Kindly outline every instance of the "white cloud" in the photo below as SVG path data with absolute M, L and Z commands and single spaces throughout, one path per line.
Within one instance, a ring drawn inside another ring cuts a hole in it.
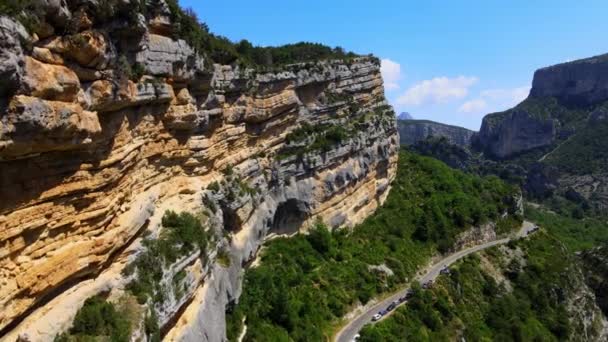
M 480 94 L 481 97 L 497 101 L 507 102 L 514 105 L 524 100 L 528 96 L 530 89 L 529 85 L 510 89 L 491 89 L 482 91 Z
M 530 88 L 529 86 L 523 86 L 521 87 L 506 89 L 489 89 L 481 91 L 478 97 L 469 100 L 465 102 L 459 107 L 458 111 L 465 113 L 476 113 L 505 110 L 514 106 L 521 102 L 528 96 Z
M 395 90 L 400 88 L 398 82 L 401 78 L 401 68 L 400 64 L 393 61 L 389 59 L 381 59 L 381 72 L 384 82 L 384 86 L 386 90 Z
M 485 100 L 481 99 L 473 99 L 475 100 L 471 100 L 467 101 L 460 106 L 458 110 L 459 112 L 470 113 L 475 112 L 479 112 L 483 110 L 487 107 L 487 104 Z
M 429 103 L 444 103 L 449 100 L 465 98 L 469 92 L 469 88 L 479 81 L 477 77 L 470 77 L 460 76 L 455 78 L 441 77 L 437 77 L 430 80 L 425 80 L 411 87 L 402 95 L 396 99 L 397 104 L 404 105 L 418 106 Z

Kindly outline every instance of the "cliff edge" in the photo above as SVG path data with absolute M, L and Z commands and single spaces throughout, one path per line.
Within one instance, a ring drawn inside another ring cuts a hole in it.
M 225 338 L 225 306 L 238 299 L 243 267 L 253 260 L 262 242 L 271 234 L 287 234 L 306 229 L 307 223 L 320 218 L 331 227 L 351 227 L 371 214 L 385 200 L 396 171 L 398 139 L 394 113 L 385 99 L 379 61 L 374 56 L 323 60 L 264 68 L 235 63 L 222 66 L 198 51 L 175 33 L 175 9 L 164 1 L 154 1 L 140 7 L 122 1 L 108 14 L 105 2 L 47 2 L 40 23 L 33 32 L 12 18 L 0 16 L 0 109 L 0 305 L 0 337 L 10 340 L 48 341 L 69 328 L 78 308 L 90 297 L 102 293 L 108 298 L 122 297 L 134 276 L 124 270 L 150 246 L 142 240 L 160 237 L 165 210 L 186 211 L 196 214 L 212 237 L 207 252 L 190 251 L 162 268 L 162 282 L 170 294 L 161 301 L 134 305 L 142 317 L 151 313 L 167 340 L 194 341 L 218 341 Z M 180 291 L 169 291 L 180 273 Z M 146 337 L 143 327 L 132 336 Z

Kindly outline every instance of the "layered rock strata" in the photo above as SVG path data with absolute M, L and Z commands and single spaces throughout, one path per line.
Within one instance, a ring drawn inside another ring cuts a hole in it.
M 414 120 L 412 119 L 406 120 L 398 119 L 398 127 L 401 145 L 412 145 L 429 138 L 446 138 L 449 143 L 460 146 L 465 147 L 469 146 L 472 138 L 475 132 L 461 127 L 444 124 L 427 120 Z
M 70 326 L 72 318 L 87 297 L 103 292 L 117 297 L 130 279 L 121 272 L 142 250 L 141 241 L 144 230 L 157 235 L 162 214 L 167 209 L 207 213 L 206 225 L 216 237 L 207 255 L 186 255 L 166 270 L 166 278 L 186 269 L 186 293 L 153 307 L 167 340 L 218 341 L 225 337 L 224 311 L 229 303 L 238 299 L 243 268 L 254 256 L 267 235 L 298 232 L 318 217 L 332 227 L 350 227 L 368 217 L 385 199 L 396 170 L 398 138 L 393 112 L 386 104 L 378 60 L 371 57 L 290 65 L 272 73 L 234 66 L 214 65 L 195 52 L 186 42 L 172 37 L 166 8 L 137 15 L 135 24 L 117 16 L 97 23 L 94 3 L 67 2 L 54 5 L 52 12 L 80 18 L 77 31 L 66 36 L 49 18 L 44 32 L 30 34 L 10 18 L 0 17 L 1 50 L 0 55 L 0 100 L 0 246 L 0 336 L 8 340 L 47 341 Z M 316 128 L 303 142 L 285 139 L 305 124 Z M 341 129 L 340 139 L 321 139 L 337 126 Z M 216 263 L 219 250 L 228 255 L 230 262 Z M 218 191 L 207 190 L 208 185 L 216 181 L 222 185 Z M 129 68 L 144 70 L 136 78 Z M 237 192 L 238 186 L 256 191 Z

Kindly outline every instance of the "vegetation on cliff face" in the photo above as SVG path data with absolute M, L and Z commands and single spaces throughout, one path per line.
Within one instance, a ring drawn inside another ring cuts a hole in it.
M 331 124 L 311 124 L 307 122 L 303 122 L 300 126 L 288 134 L 285 139 L 286 143 L 285 147 L 279 151 L 277 158 L 280 160 L 296 155 L 301 160 L 307 153 L 316 152 L 328 152 L 337 145 L 342 143 L 371 127 L 376 127 L 383 126 L 387 129 L 391 124 L 391 119 L 395 116 L 391 106 L 385 105 L 376 108 L 372 111 L 359 115 L 356 120 Z M 350 105 L 351 111 L 360 111 L 356 104 L 353 101 Z
M 99 337 L 106 338 L 114 342 L 129 341 L 131 337 L 134 326 L 133 322 L 141 319 L 141 315 L 134 313 L 142 310 L 146 304 L 152 305 L 163 303 L 169 294 L 168 290 L 163 281 L 166 267 L 188 254 L 196 252 L 200 253 L 201 257 L 205 254 L 208 238 L 199 218 L 187 212 L 183 212 L 178 214 L 172 211 L 166 211 L 162 219 L 162 230 L 157 238 L 147 238 L 143 240 L 144 251 L 139 254 L 134 262 L 125 268 L 124 272 L 127 277 L 135 273 L 134 278 L 127 286 L 127 292 L 118 305 L 107 301 L 102 296 L 95 296 L 86 300 L 84 305 L 78 312 L 69 331 L 56 337 L 56 341 L 81 341 L 94 339 Z M 160 341 L 160 331 L 153 307 L 144 319 L 144 331 L 150 341 Z M 180 271 L 172 279 L 174 294 L 178 298 L 181 294 L 181 284 L 186 275 L 184 271 Z
M 240 334 L 242 318 L 246 318 L 247 332 L 245 341 L 310 341 L 323 340 L 331 330 L 332 325 L 357 303 L 365 303 L 377 294 L 388 291 L 407 281 L 436 249 L 444 250 L 453 244 L 456 235 L 471 226 L 496 219 L 509 208 L 509 200 L 515 193 L 514 189 L 494 177 L 482 178 L 455 171 L 439 161 L 402 151 L 399 158 L 398 174 L 388 198 L 383 206 L 372 216 L 351 231 L 345 230 L 328 231 L 322 223 L 317 223 L 308 236 L 301 234 L 291 238 L 278 238 L 271 241 L 261 252 L 261 264 L 247 271 L 239 304 L 228 312 L 228 336 L 233 341 Z M 390 268 L 392 275 L 369 267 L 383 264 Z
M 581 129 L 573 136 L 558 147 L 546 157 L 546 163 L 558 167 L 560 171 L 573 174 L 582 175 L 607 171 L 608 159 L 608 149 L 606 149 L 605 139 L 608 137 L 608 118 L 597 122 L 591 122 L 585 127 Z
M 255 46 L 247 40 L 242 40 L 237 43 L 231 42 L 228 38 L 211 33 L 207 25 L 200 22 L 193 10 L 189 9 L 182 9 L 179 5 L 177 0 L 167 0 L 171 13 L 172 21 L 175 26 L 174 33 L 176 37 L 186 40 L 191 46 L 201 53 L 204 53 L 216 63 L 227 64 L 238 62 L 248 65 L 261 66 L 272 66 L 327 59 L 346 59 L 358 56 L 351 52 L 346 52 L 340 47 L 333 48 L 317 43 L 303 42 L 275 47 L 265 47 Z
M 216 63 L 225 64 L 241 63 L 248 66 L 265 67 L 277 66 L 296 63 L 332 59 L 349 59 L 359 56 L 352 52 L 348 52 L 340 47 L 333 48 L 322 44 L 310 42 L 302 42 L 273 47 L 255 46 L 247 40 L 233 42 L 223 36 L 212 33 L 207 25 L 199 20 L 195 12 L 189 8 L 183 9 L 176 0 L 166 0 L 172 24 L 173 35 L 174 39 L 183 39 L 198 52 L 206 56 Z M 135 0 L 125 3 L 115 0 L 104 0 L 99 3 L 95 20 L 101 22 L 119 18 L 135 23 L 139 14 L 149 17 L 158 10 L 160 4 L 158 0 L 152 1 Z M 22 1 L 10 0 L 0 2 L 0 15 L 6 15 L 18 19 L 31 32 L 35 32 L 38 26 L 45 22 L 43 6 L 40 2 L 29 0 Z
M 108 301 L 100 295 L 88 298 L 77 312 L 72 325 L 69 331 L 60 335 L 55 338 L 55 342 L 85 341 L 108 340 L 114 342 L 125 342 L 130 341 L 132 328 L 136 323 L 135 303 L 130 303 L 131 298 L 125 297 L 117 304 Z
M 557 238 L 572 252 L 576 252 L 588 249 L 603 244 L 608 243 L 608 225 L 605 218 L 589 216 L 584 218 L 573 217 L 569 208 L 565 208 L 560 212 L 551 211 L 546 209 L 527 206 L 525 211 L 527 219 L 535 223 L 544 228 Z
M 142 243 L 145 249 L 130 266 L 123 272 L 128 275 L 136 270 L 135 279 L 127 285 L 127 289 L 136 297 L 140 304 L 145 304 L 150 298 L 156 303 L 164 302 L 166 295 L 166 290 L 163 286 L 164 267 L 168 266 L 189 253 L 198 252 L 202 256 L 206 253 L 207 235 L 197 217 L 189 213 L 185 212 L 178 214 L 172 211 L 167 211 L 162 218 L 162 229 L 158 238 L 154 239 L 144 239 Z
M 585 273 L 586 281 L 590 288 L 594 291 L 598 305 L 608 317 L 608 243 L 604 243 L 599 246 L 581 253 L 579 257 L 582 263 Z
M 483 259 L 476 255 L 469 256 L 451 267 L 451 275 L 440 276 L 431 290 L 417 289 L 414 296 L 404 307 L 400 308 L 390 317 L 375 325 L 368 325 L 361 333 L 361 341 L 433 341 L 458 340 L 462 337 L 468 341 L 553 341 L 569 339 L 575 327 L 570 320 L 572 315 L 568 310 L 568 301 L 573 291 L 577 291 L 582 281 L 580 272 L 575 272 L 573 256 L 566 251 L 558 240 L 544 233 L 538 233 L 537 236 L 501 247 L 495 247 L 480 254 Z

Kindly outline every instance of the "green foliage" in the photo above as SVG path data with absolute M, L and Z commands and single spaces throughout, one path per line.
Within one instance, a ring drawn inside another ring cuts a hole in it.
M 311 141 L 305 145 L 288 146 L 279 153 L 278 158 L 280 159 L 296 155 L 301 158 L 307 153 L 317 151 L 327 152 L 337 145 L 349 138 L 353 133 L 341 125 L 320 124 L 314 125 L 304 122 L 300 127 L 289 133 L 286 137 L 287 144 L 298 144 L 307 141 Z
M 557 99 L 550 97 L 539 98 L 533 97 L 529 97 L 513 108 L 503 112 L 495 113 L 489 115 L 484 118 L 484 121 L 492 127 L 496 125 L 507 117 L 517 111 L 523 111 L 529 114 L 530 117 L 543 120 L 553 118 L 560 120 L 564 128 L 576 128 L 580 123 L 584 122 L 588 113 L 586 109 L 573 109 L 561 105 Z
M 54 341 L 86 341 L 95 340 L 96 337 L 104 337 L 113 342 L 125 342 L 130 341 L 131 331 L 131 323 L 126 315 L 122 312 L 116 309 L 115 305 L 99 295 L 87 299 L 84 304 L 78 311 L 75 317 L 71 328 L 68 333 L 64 333 L 56 337 Z
M 502 201 L 515 190 L 495 178 L 479 178 L 451 169 L 441 162 L 402 151 L 399 158 L 398 173 L 385 204 L 370 217 L 351 231 L 344 229 L 329 232 L 324 225 L 317 222 L 308 235 L 300 234 L 290 238 L 277 238 L 268 243 L 262 252 L 260 265 L 246 271 L 240 304 L 228 312 L 228 336 L 234 341 L 241 329 L 241 319 L 246 316 L 247 332 L 245 341 L 319 341 L 327 339 L 333 324 L 358 302 L 365 303 L 378 294 L 391 290 L 410 279 L 440 245 L 452 241 L 455 235 L 466 229 L 469 222 L 481 222 L 485 219 L 495 219 L 508 205 Z M 417 239 L 414 235 L 422 221 L 428 224 L 428 230 L 433 236 L 424 240 Z M 385 264 L 392 269 L 395 275 L 391 276 L 371 270 L 367 266 Z M 440 220 L 443 236 L 435 232 L 438 227 L 432 219 Z
M 5 15 L 16 19 L 23 24 L 26 29 L 30 32 L 34 32 L 43 19 L 45 13 L 42 4 L 42 2 L 34 0 L 2 0 L 0 3 L 0 15 Z
M 588 249 L 601 244 L 608 243 L 608 224 L 605 217 L 588 217 L 581 220 L 563 213 L 556 212 L 530 206 L 526 206 L 525 214 L 527 219 L 536 223 L 541 227 L 545 229 L 564 243 L 569 250 L 573 252 Z
M 130 64 L 126 56 L 122 55 L 118 58 L 117 63 L 117 69 L 120 75 L 121 76 L 127 79 L 132 79 L 133 75 L 132 69 Z M 71 37 L 83 39 L 81 35 L 73 35 Z
M 572 262 L 571 257 L 563 250 L 559 241 L 540 233 L 529 241 L 514 243 L 526 252 L 527 266 L 512 273 L 503 272 L 510 280 L 513 288 L 510 292 L 485 271 L 477 255 L 470 256 L 452 267 L 451 275 L 440 277 L 431 290 L 416 291 L 414 296 L 405 306 L 400 308 L 390 317 L 375 325 L 368 325 L 361 331 L 361 341 L 389 341 L 404 340 L 423 341 L 460 340 L 462 336 L 466 341 L 554 341 L 568 339 L 572 328 L 569 322 L 564 293 L 570 286 L 570 276 L 563 276 L 569 274 Z M 500 270 L 500 262 L 504 257 L 504 252 L 495 247 L 487 252 L 489 258 Z
M 517 231 L 521 226 L 522 222 L 521 217 L 510 215 L 503 218 L 498 219 L 496 222 L 496 226 L 495 230 L 498 236 L 503 236 L 507 235 L 512 232 Z
M 217 254 L 217 261 L 221 266 L 226 268 L 231 266 L 231 259 L 229 254 L 227 250 L 222 248 L 222 249 L 219 250 Z
M 153 342 L 161 342 L 161 337 L 160 328 L 158 323 L 158 319 L 153 309 L 151 314 L 146 315 L 144 322 L 144 330 L 148 339 L 148 341 Z
M 207 244 L 207 235 L 202 226 L 199 219 L 190 213 L 184 212 L 178 214 L 172 211 L 167 211 L 162 218 L 163 229 L 157 239 L 146 238 L 142 241 L 145 249 L 134 261 L 134 267 L 137 271 L 136 278 L 126 288 L 135 296 L 140 304 L 144 304 L 150 299 L 157 303 L 164 302 L 166 294 L 161 282 L 164 272 L 163 268 L 173 263 L 183 256 L 195 251 L 204 254 Z
M 558 167 L 560 171 L 578 175 L 585 175 L 593 173 L 604 172 L 608 171 L 608 149 L 606 149 L 606 139 L 608 136 L 608 120 L 601 121 L 592 123 L 580 130 L 573 136 L 558 147 L 546 157 L 545 162 Z
M 331 249 L 332 245 L 332 235 L 326 225 L 325 225 L 320 221 L 315 224 L 315 225 L 310 231 L 307 237 L 308 241 L 313 248 L 320 254 L 325 255 L 329 253 Z
M 282 65 L 312 61 L 332 59 L 347 59 L 357 57 L 357 55 L 351 52 L 345 52 L 341 47 L 332 48 L 318 43 L 302 42 L 275 47 L 254 47 L 249 41 L 243 40 L 236 45 L 236 50 L 241 56 L 243 60 L 253 65 L 266 66 Z
M 234 174 L 234 170 L 232 165 L 228 164 L 222 171 L 223 174 L 227 176 L 232 176 Z
M 141 78 L 145 73 L 145 68 L 143 64 L 137 62 L 132 66 L 131 71 L 131 80 L 135 82 L 139 81 Z
M 207 186 L 207 189 L 212 191 L 214 192 L 218 192 L 220 190 L 220 186 L 218 182 L 216 181 L 212 182 Z
M 231 42 L 228 38 L 211 33 L 207 25 L 200 22 L 194 11 L 190 9 L 182 9 L 179 5 L 177 0 L 168 0 L 175 37 L 183 39 L 197 51 L 208 56 L 216 63 L 225 64 L 232 64 L 237 62 L 249 65 L 268 67 L 308 61 L 315 61 L 323 59 L 343 59 L 356 57 L 355 53 L 345 51 L 340 47 L 333 48 L 320 44 L 304 42 L 276 47 L 263 47 L 253 46 L 247 39 L 236 43 Z
M 586 282 L 594 292 L 596 297 L 596 301 L 602 310 L 604 315 L 608 315 L 608 263 L 605 262 L 608 260 L 608 244 L 603 244 L 600 246 L 580 253 L 580 257 L 584 270 L 585 270 Z

